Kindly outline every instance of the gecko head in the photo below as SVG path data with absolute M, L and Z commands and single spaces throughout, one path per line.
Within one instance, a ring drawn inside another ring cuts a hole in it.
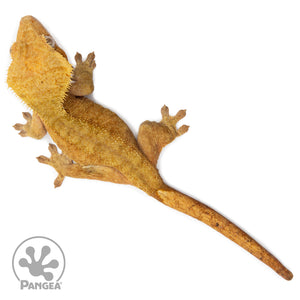
M 7 83 L 24 102 L 33 109 L 37 105 L 43 104 L 44 105 L 53 103 L 55 101 L 62 102 L 69 88 L 71 81 L 72 67 L 68 62 L 66 54 L 57 44 L 54 39 L 41 23 L 35 18 L 31 16 L 26 16 L 21 19 L 17 35 L 16 41 L 12 46 L 10 51 L 12 59 L 11 65 L 8 70 L 7 79 Z
M 17 55 L 21 48 L 19 44 L 24 44 L 26 37 L 26 33 L 28 33 L 28 29 L 29 27 L 33 29 L 35 33 L 47 42 L 53 49 L 59 53 L 66 59 L 68 59 L 66 54 L 63 49 L 60 48 L 57 44 L 55 40 L 42 24 L 34 17 L 29 15 L 28 16 L 24 16 L 20 21 L 17 38 L 16 42 L 11 47 L 10 51 L 12 58 L 16 55 Z

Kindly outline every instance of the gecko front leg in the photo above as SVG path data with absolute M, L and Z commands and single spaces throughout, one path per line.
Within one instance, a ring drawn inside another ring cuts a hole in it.
M 49 144 L 49 150 L 51 154 L 50 158 L 43 156 L 36 157 L 40 163 L 47 164 L 55 168 L 58 173 L 58 175 L 54 182 L 55 188 L 61 186 L 63 182 L 65 177 L 92 179 L 122 184 L 128 184 L 127 180 L 120 172 L 113 168 L 104 166 L 83 166 L 74 162 L 70 159 L 64 154 L 58 153 L 57 148 L 54 144 Z
M 95 60 L 95 56 L 94 52 L 88 54 L 86 61 L 82 61 L 82 56 L 80 53 L 76 53 L 75 57 L 76 65 L 74 69 L 72 78 L 73 82 L 70 88 L 70 93 L 76 96 L 83 96 L 88 95 L 92 93 L 94 89 L 93 80 L 93 71 L 96 66 Z M 46 135 L 47 131 L 43 123 L 39 117 L 34 111 L 32 115 L 27 112 L 23 112 L 23 116 L 27 123 L 23 124 L 18 123 L 13 126 L 16 130 L 20 131 L 19 134 L 23 137 L 28 136 L 37 139 L 41 139 Z
M 175 116 L 170 116 L 168 107 L 164 105 L 161 110 L 162 120 L 158 123 L 159 122 L 144 121 L 140 126 L 137 140 L 139 145 L 141 149 L 150 161 L 155 165 L 156 165 L 159 155 L 163 147 L 170 143 L 177 137 L 183 134 L 189 130 L 189 126 L 185 125 L 181 126 L 178 130 L 176 127 L 178 121 L 185 117 L 187 111 L 183 110 L 178 111 Z
M 20 131 L 19 134 L 20 136 L 24 137 L 28 136 L 36 139 L 40 139 L 44 137 L 46 135 L 47 131 L 43 123 L 39 117 L 34 111 L 32 116 L 29 112 L 23 112 L 23 116 L 24 118 L 27 122 L 26 124 L 22 124 L 18 123 L 13 126 L 16 130 Z
M 94 89 L 93 78 L 93 70 L 94 70 L 96 66 L 95 59 L 95 55 L 93 51 L 92 53 L 88 54 L 87 58 L 83 63 L 82 59 L 82 55 L 80 53 L 76 53 L 75 57 L 76 65 L 76 66 L 73 71 L 73 75 L 72 78 L 73 82 L 70 89 L 70 93 L 76 96 L 84 96 L 88 95 L 92 93 Z

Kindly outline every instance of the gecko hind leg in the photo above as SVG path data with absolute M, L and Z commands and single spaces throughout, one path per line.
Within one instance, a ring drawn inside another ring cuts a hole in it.
M 93 70 L 95 69 L 96 65 L 95 60 L 95 56 L 94 52 L 88 54 L 87 58 L 84 62 L 82 59 L 82 55 L 80 53 L 76 53 L 75 57 L 76 65 L 76 66 L 73 71 L 73 75 L 72 78 L 73 82 L 70 88 L 71 95 L 72 94 L 76 96 L 84 96 L 88 95 L 92 93 L 94 89 L 93 78 Z
M 113 183 L 128 184 L 127 180 L 120 172 L 113 168 L 104 166 L 83 166 L 74 162 L 64 154 L 58 152 L 57 147 L 53 144 L 49 144 L 49 150 L 51 154 L 51 157 L 41 156 L 37 157 L 38 161 L 41 163 L 47 164 L 55 168 L 58 173 L 58 175 L 54 182 L 54 188 L 61 186 L 63 182 L 65 177 L 69 177 L 91 179 L 113 182 Z
M 187 111 L 183 110 L 178 111 L 175 116 L 170 116 L 168 107 L 164 105 L 161 110 L 162 118 L 161 122 L 156 122 L 146 121 L 141 124 L 139 129 L 137 141 L 141 149 L 151 162 L 156 166 L 158 158 L 163 147 L 170 143 L 177 137 L 183 134 L 189 130 L 189 126 L 185 125 L 181 126 L 178 130 L 176 127 L 178 121 L 185 117 Z
M 13 126 L 15 129 L 19 131 L 19 135 L 23 137 L 24 137 L 28 136 L 36 139 L 40 139 L 44 137 L 46 135 L 47 131 L 43 123 L 39 117 L 36 113 L 31 114 L 27 112 L 23 112 L 23 116 L 26 121 L 27 121 L 26 124 L 22 124 L 18 123 Z

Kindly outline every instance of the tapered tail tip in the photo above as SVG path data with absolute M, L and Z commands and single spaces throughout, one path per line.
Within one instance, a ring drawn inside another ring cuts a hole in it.
M 289 281 L 293 279 L 293 273 L 287 269 L 285 269 L 279 272 L 277 273 L 285 279 Z

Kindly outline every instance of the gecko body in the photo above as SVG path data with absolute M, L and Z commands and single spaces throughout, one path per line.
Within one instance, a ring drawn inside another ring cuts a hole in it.
M 54 183 L 56 187 L 60 186 L 66 176 L 78 178 L 86 178 L 107 181 L 135 186 L 166 205 L 200 220 L 221 233 L 245 249 L 273 269 L 284 278 L 288 280 L 292 279 L 293 274 L 262 246 L 246 233 L 230 221 L 208 206 L 166 185 L 160 175 L 156 165 L 160 153 L 162 148 L 187 131 L 189 126 L 184 125 L 177 129 L 175 124 L 185 116 L 185 110 L 181 110 L 174 116 L 170 116 L 168 108 L 164 106 L 161 110 L 162 118 L 160 122 L 145 121 L 140 127 L 137 138 L 133 134 L 125 123 L 113 112 L 94 102 L 87 97 L 93 90 L 93 71 L 95 67 L 94 54 L 90 53 L 84 62 L 78 52 L 75 57 L 76 67 L 71 66 L 64 51 L 59 47 L 49 33 L 38 20 L 31 16 L 26 16 L 21 19 L 16 41 L 11 48 L 12 61 L 8 72 L 7 83 L 14 91 L 33 111 L 32 117 L 28 112 L 23 114 L 27 124 L 15 124 L 15 129 L 19 130 L 21 136 L 28 136 L 39 139 L 48 132 L 56 145 L 61 149 L 62 153 L 58 152 L 55 144 L 48 145 L 52 157 L 38 156 L 39 162 L 50 165 L 57 170 L 58 175 Z

